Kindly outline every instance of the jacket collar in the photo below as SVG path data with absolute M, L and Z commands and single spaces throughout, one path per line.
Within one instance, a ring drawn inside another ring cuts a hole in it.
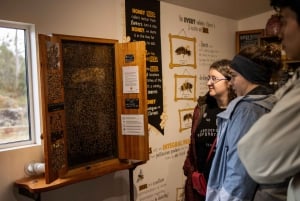
M 250 95 L 240 96 L 236 97 L 235 99 L 230 102 L 226 110 L 218 114 L 217 116 L 224 119 L 229 119 L 234 111 L 238 104 L 243 101 L 252 102 L 255 104 L 259 105 L 269 110 L 271 110 L 273 106 L 276 102 L 277 98 L 273 95 L 267 94 L 269 95 L 254 95 L 248 94 Z

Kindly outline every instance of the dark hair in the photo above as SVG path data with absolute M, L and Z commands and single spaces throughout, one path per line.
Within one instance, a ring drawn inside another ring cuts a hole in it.
M 278 72 L 282 66 L 281 57 L 281 51 L 280 46 L 276 44 L 270 43 L 270 44 L 263 46 L 251 45 L 247 46 L 241 50 L 238 54 L 239 55 L 245 57 L 259 65 L 264 69 L 263 72 L 265 72 L 265 75 L 267 79 L 271 78 L 272 74 Z
M 223 76 L 229 80 L 231 79 L 230 70 L 230 68 L 231 60 L 226 59 L 222 59 L 217 61 L 216 61 L 210 65 L 210 69 L 214 69 L 221 73 Z
M 231 73 L 230 68 L 231 60 L 225 59 L 220 59 L 211 64 L 209 69 L 213 69 L 218 71 L 219 72 L 226 78 L 227 78 L 229 82 L 231 79 Z M 236 97 L 236 95 L 231 86 L 229 89 L 228 97 L 230 101 Z
M 270 0 L 270 5 L 277 11 L 278 11 L 282 8 L 289 8 L 296 13 L 297 17 L 297 21 L 299 25 L 300 23 L 300 4 L 299 0 Z

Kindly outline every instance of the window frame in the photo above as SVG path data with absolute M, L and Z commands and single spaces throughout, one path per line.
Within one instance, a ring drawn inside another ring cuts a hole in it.
M 25 57 L 27 77 L 27 81 L 28 111 L 29 115 L 28 116 L 29 120 L 30 134 L 28 132 L 29 140 L 19 141 L 2 144 L 0 144 L 0 152 L 12 149 L 15 149 L 35 145 L 41 145 L 41 139 L 39 136 L 41 135 L 40 110 L 39 75 L 37 64 L 38 59 L 37 58 L 37 43 L 36 38 L 35 25 L 33 24 L 21 22 L 2 20 L 0 20 L 0 27 L 6 28 L 19 29 L 23 29 L 25 34 L 24 38 L 25 42 Z

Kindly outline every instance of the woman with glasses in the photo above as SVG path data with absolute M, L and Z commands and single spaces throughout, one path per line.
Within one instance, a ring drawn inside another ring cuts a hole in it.
M 228 104 L 234 97 L 230 82 L 229 60 L 224 59 L 215 62 L 210 66 L 209 75 L 207 78 L 208 93 L 204 96 L 199 96 L 197 105 L 194 110 L 192 123 L 191 136 L 191 141 L 185 162 L 183 168 L 185 176 L 187 177 L 185 185 L 185 201 L 205 201 L 205 196 L 198 193 L 194 188 L 192 180 L 193 174 L 199 172 L 203 173 L 207 182 L 212 159 L 215 151 L 213 145 L 216 138 L 216 115 L 220 112 L 225 110 Z M 208 156 L 211 151 L 210 157 Z
M 217 115 L 217 121 L 218 131 L 217 146 L 209 177 L 206 197 L 206 201 L 249 201 L 256 200 L 275 201 L 282 200 L 280 196 L 278 198 L 269 196 L 260 196 L 266 192 L 258 193 L 260 188 L 274 188 L 267 185 L 258 186 L 248 174 L 245 168 L 238 157 L 237 144 L 240 139 L 260 117 L 271 110 L 275 102 L 275 97 L 272 90 L 269 86 L 270 79 L 274 71 L 279 69 L 281 65 L 280 50 L 271 46 L 262 47 L 254 46 L 249 46 L 241 50 L 233 59 L 230 65 L 231 69 L 231 80 L 232 86 L 238 97 L 231 101 L 226 111 L 222 112 Z M 282 190 L 277 193 L 282 193 Z

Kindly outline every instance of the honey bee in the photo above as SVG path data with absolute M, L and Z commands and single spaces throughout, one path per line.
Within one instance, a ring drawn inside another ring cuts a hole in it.
M 191 93 L 192 93 L 192 90 L 193 86 L 190 82 L 186 81 L 180 86 L 180 90 L 183 92 L 187 91 Z
M 183 55 L 183 57 L 186 55 L 190 56 L 191 55 L 191 51 L 189 50 L 189 46 L 184 47 L 182 46 L 181 46 L 179 47 L 175 50 L 175 53 L 178 55 Z
M 192 115 L 193 117 L 192 113 L 188 113 L 184 115 L 183 118 L 184 121 L 188 121 L 192 120 Z
M 142 171 L 142 169 L 141 169 L 138 175 L 137 182 L 139 182 L 139 181 L 144 179 L 144 175 Z

